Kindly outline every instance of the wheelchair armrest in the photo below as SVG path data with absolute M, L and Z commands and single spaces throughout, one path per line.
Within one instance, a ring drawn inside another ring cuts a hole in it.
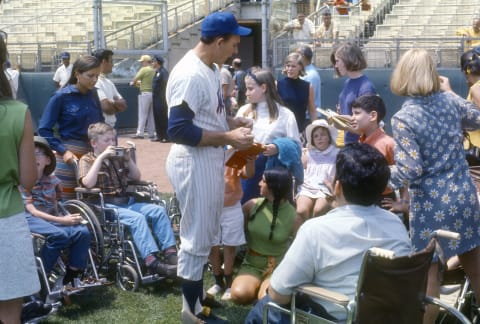
M 306 284 L 298 287 L 296 289 L 297 292 L 303 293 L 313 297 L 322 299 L 343 306 L 347 306 L 350 301 L 349 297 L 343 294 L 339 293 L 320 287 L 310 284 Z
M 44 235 L 37 233 L 31 232 L 31 234 L 32 238 L 37 239 L 45 240 L 46 239 Z
M 102 191 L 101 190 L 100 188 L 92 188 L 76 187 L 75 189 L 75 193 L 76 192 L 87 194 L 98 194 Z
M 152 181 L 146 180 L 129 180 L 127 183 L 127 185 L 141 186 L 145 186 L 152 185 L 153 183 Z
M 394 251 L 376 247 L 372 247 L 374 248 L 370 248 L 369 251 L 372 255 L 381 257 L 389 259 L 391 259 L 395 258 L 395 253 Z

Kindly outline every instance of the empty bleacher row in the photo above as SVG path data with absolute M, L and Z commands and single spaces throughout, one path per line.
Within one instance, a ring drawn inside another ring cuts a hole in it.
M 19 0 L 0 3 L 0 29 L 8 33 L 11 62 L 20 64 L 24 70 L 51 71 L 60 63 L 59 53 L 65 50 L 69 51 L 74 58 L 89 52 L 94 38 L 94 10 L 92 6 L 92 1 L 67 2 L 58 0 Z M 102 4 L 102 20 L 106 42 L 106 46 L 115 50 L 124 49 L 142 49 L 160 42 L 163 35 L 161 7 L 158 1 L 145 1 L 128 3 L 124 1 L 105 0 Z M 193 1 L 179 0 L 168 0 L 168 30 L 170 34 L 187 25 L 191 24 L 209 12 L 225 6 L 226 0 Z
M 339 15 L 333 8 L 329 8 L 333 14 L 332 20 L 339 30 L 339 41 L 347 40 L 357 42 L 362 46 L 369 67 L 376 68 L 393 67 L 403 53 L 413 47 L 428 49 L 440 67 L 458 67 L 461 54 L 466 50 L 465 41 L 461 36 L 457 36 L 456 30 L 471 26 L 473 17 L 480 15 L 480 5 L 479 0 L 431 0 L 426 2 L 422 0 L 370 0 L 371 9 L 363 12 L 359 7 L 355 7 L 349 11 L 348 15 Z M 314 64 L 321 68 L 331 67 L 330 57 L 336 42 L 324 42 L 319 46 L 312 40 L 311 44 L 314 49 Z M 280 36 L 276 41 L 273 49 L 274 65 L 281 65 L 286 54 L 296 46 L 292 39 Z M 317 28 L 321 23 L 321 16 L 318 12 L 310 16 L 315 23 Z
M 478 0 L 432 0 L 428 2 L 417 0 L 400 0 L 385 17 L 383 23 L 376 25 L 374 35 L 370 37 L 364 46 L 364 51 L 369 67 L 389 67 L 394 66 L 401 54 L 411 48 L 425 48 L 431 53 L 439 66 L 448 67 L 458 67 L 459 59 L 465 48 L 461 38 L 455 34 L 458 29 L 471 26 L 473 17 L 478 14 L 480 9 Z

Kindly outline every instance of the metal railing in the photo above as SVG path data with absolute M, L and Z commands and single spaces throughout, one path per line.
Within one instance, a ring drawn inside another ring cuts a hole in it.
M 168 8 L 165 22 L 162 13 L 152 13 L 151 17 L 130 22 L 125 22 L 125 26 L 116 29 L 105 34 L 105 46 L 122 53 L 122 55 L 115 55 L 115 60 L 119 61 L 137 54 L 125 54 L 129 51 L 158 47 L 163 41 L 163 31 L 164 25 L 168 26 L 167 31 L 169 36 L 201 19 L 210 13 L 229 6 L 235 0 L 187 0 Z M 62 51 L 66 50 L 70 52 L 73 58 L 90 53 L 94 47 L 93 40 L 93 26 L 86 26 L 79 29 L 87 28 L 79 31 L 83 37 L 71 37 L 71 40 L 61 40 L 53 35 L 45 36 L 45 32 L 39 32 L 39 36 L 32 41 L 26 42 L 15 42 L 15 33 L 11 33 L 8 44 L 10 55 L 10 61 L 14 64 L 19 64 L 24 71 L 54 71 L 61 62 L 59 55 Z M 39 24 L 44 24 L 44 17 L 34 16 L 25 20 L 28 24 L 32 26 L 26 34 L 31 34 L 35 33 Z M 56 29 L 67 28 L 67 23 L 51 24 L 52 18 L 57 14 L 61 16 L 65 9 L 61 7 L 57 13 L 53 12 L 51 17 L 45 21 L 50 24 L 50 35 Z M 134 5 L 140 3 L 139 1 L 118 1 L 105 1 L 105 5 L 112 6 L 129 4 Z M 7 32 L 15 26 L 21 25 L 21 23 L 13 23 L 9 24 L 2 24 Z M 146 5 L 144 0 L 141 5 Z

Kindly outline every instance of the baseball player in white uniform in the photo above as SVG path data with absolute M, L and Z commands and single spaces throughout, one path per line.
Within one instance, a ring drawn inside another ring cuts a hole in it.
M 252 30 L 239 26 L 233 14 L 225 12 L 217 12 L 206 17 L 202 23 L 200 42 L 181 59 L 171 72 L 166 91 L 169 114 L 168 137 L 174 142 L 168 156 L 166 166 L 168 175 L 178 198 L 182 215 L 180 226 L 181 247 L 178 258 L 178 275 L 182 280 L 183 305 L 182 310 L 182 323 L 200 323 L 220 320 L 206 311 L 202 304 L 204 298 L 203 277 L 203 270 L 216 235 L 219 231 L 224 195 L 224 145 L 230 145 L 240 149 L 249 147 L 253 142 L 253 136 L 251 132 L 252 122 L 242 117 L 227 117 L 224 106 L 220 80 L 219 67 L 231 56 L 237 54 L 240 36 L 247 36 Z

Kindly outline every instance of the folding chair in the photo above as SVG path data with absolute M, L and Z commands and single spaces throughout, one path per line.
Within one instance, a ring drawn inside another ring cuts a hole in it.
M 268 312 L 271 307 L 284 312 L 289 312 L 292 323 L 394 323 L 410 324 L 422 323 L 426 304 L 433 304 L 439 306 L 456 318 L 461 323 L 471 323 L 468 319 L 456 309 L 435 298 L 426 296 L 426 291 L 429 269 L 435 251 L 442 254 L 436 236 L 440 236 L 457 240 L 458 234 L 439 230 L 435 232 L 429 244 L 424 250 L 408 256 L 396 257 L 392 251 L 376 248 L 371 248 L 365 253 L 358 281 L 355 298 L 351 300 L 348 296 L 309 284 L 298 287 L 293 297 L 290 310 L 284 309 L 271 302 L 264 308 L 264 323 L 267 323 Z M 336 321 L 323 318 L 309 311 L 303 310 L 296 305 L 299 294 L 304 294 L 317 301 L 321 300 L 332 303 L 344 308 L 346 313 L 346 320 Z

